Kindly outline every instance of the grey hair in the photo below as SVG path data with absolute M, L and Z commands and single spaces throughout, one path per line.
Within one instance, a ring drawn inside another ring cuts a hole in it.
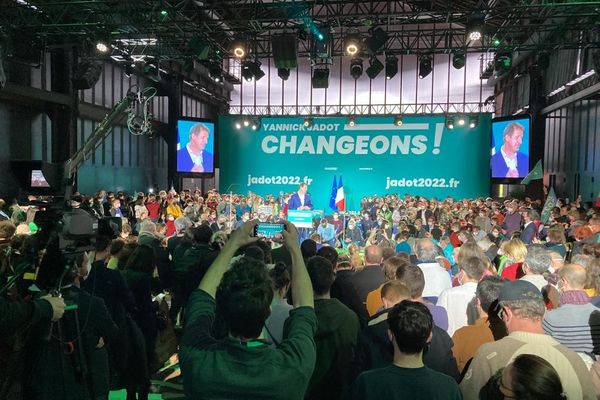
M 571 260 L 571 263 L 580 265 L 587 269 L 592 261 L 593 261 L 593 259 L 590 255 L 582 254 L 578 254 L 574 256 L 573 256 Z
M 528 210 L 527 214 L 530 220 L 534 221 L 539 219 L 540 217 L 539 213 L 535 210 L 533 209 L 529 209 L 531 210 Z
M 435 260 L 436 257 L 440 255 L 438 250 L 434 243 L 429 239 L 421 239 L 416 242 L 415 247 L 415 252 L 419 261 L 428 261 Z
M 184 232 L 184 231 L 193 226 L 193 224 L 189 218 L 187 217 L 183 217 L 183 216 L 176 219 L 175 218 L 174 224 L 177 232 L 180 233 Z
M 552 258 L 547 250 L 543 248 L 536 246 L 530 246 L 524 261 L 525 262 L 533 274 L 541 274 L 549 269 L 552 263 Z
M 505 307 L 510 309 L 517 317 L 534 321 L 537 321 L 543 319 L 546 310 L 544 302 L 541 298 L 529 298 L 527 299 L 516 300 L 508 301 L 500 301 L 499 304 L 501 307 Z

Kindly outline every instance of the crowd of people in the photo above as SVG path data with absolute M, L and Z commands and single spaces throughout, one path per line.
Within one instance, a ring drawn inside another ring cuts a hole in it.
M 3 289 L 0 316 L 0 355 L 1 397 L 34 399 L 108 399 L 109 389 L 126 388 L 128 399 L 146 399 L 151 391 L 150 376 L 165 362 L 157 354 L 158 338 L 171 323 L 176 328 L 177 350 L 187 398 L 352 399 L 398 398 L 431 399 L 593 399 L 600 391 L 600 272 L 600 203 L 560 202 L 542 218 L 543 199 L 438 199 L 407 195 L 366 196 L 357 211 L 315 217 L 313 229 L 298 230 L 285 219 L 288 209 L 313 209 L 305 184 L 297 192 L 266 196 L 221 194 L 214 190 L 125 194 L 101 191 L 92 196 L 74 195 L 67 206 L 99 219 L 119 220 L 113 238 L 98 234 L 92 239 L 93 251 L 64 251 L 59 237 L 34 224 L 37 206 L 7 205 L 0 200 L 0 239 L 4 248 L 0 274 Z M 266 221 L 283 223 L 282 240 L 267 240 L 254 236 L 255 224 Z

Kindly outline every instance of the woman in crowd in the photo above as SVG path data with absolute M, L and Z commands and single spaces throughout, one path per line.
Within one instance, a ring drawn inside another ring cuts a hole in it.
M 142 365 L 137 365 L 140 369 L 145 368 L 146 372 L 150 370 L 150 366 L 153 362 L 154 356 L 155 343 L 158 332 L 156 316 L 156 312 L 158 309 L 158 303 L 153 302 L 152 293 L 152 278 L 155 271 L 155 253 L 153 248 L 147 245 L 138 245 L 129 258 L 125 269 L 123 273 L 125 280 L 133 295 L 135 302 L 135 308 L 132 317 L 142 332 L 144 339 L 146 359 Z M 127 384 L 127 399 L 132 400 L 136 399 L 136 393 L 138 400 L 147 400 L 150 382 L 147 379 L 145 383 L 140 382 L 136 385 L 131 383 Z
M 501 263 L 498 269 L 498 273 L 504 278 L 511 280 L 520 279 L 524 274 L 522 267 L 523 262 L 527 254 L 527 249 L 524 243 L 517 237 L 506 242 L 504 242 L 501 248 L 502 251 L 502 255 L 506 257 L 506 261 Z

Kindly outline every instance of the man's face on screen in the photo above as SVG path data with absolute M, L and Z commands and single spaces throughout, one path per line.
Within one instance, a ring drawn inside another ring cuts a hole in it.
M 190 140 L 192 142 L 193 146 L 199 149 L 200 150 L 204 150 L 208 141 L 208 131 L 204 130 L 200 130 L 198 133 L 194 134 L 191 135 Z
M 514 153 L 518 152 L 519 149 L 522 143 L 523 137 L 523 130 L 518 128 L 513 130 L 512 134 L 505 137 L 505 145 L 507 150 Z

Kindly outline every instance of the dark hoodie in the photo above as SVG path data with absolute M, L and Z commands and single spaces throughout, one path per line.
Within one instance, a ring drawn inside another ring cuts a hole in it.
M 352 365 L 354 360 L 354 349 L 356 345 L 359 332 L 359 321 L 356 314 L 337 299 L 317 299 L 315 303 L 315 311 L 318 322 L 318 326 L 315 338 L 317 359 L 315 368 L 308 387 L 306 399 L 326 399 L 331 400 L 340 399 L 349 387 L 354 377 Z

